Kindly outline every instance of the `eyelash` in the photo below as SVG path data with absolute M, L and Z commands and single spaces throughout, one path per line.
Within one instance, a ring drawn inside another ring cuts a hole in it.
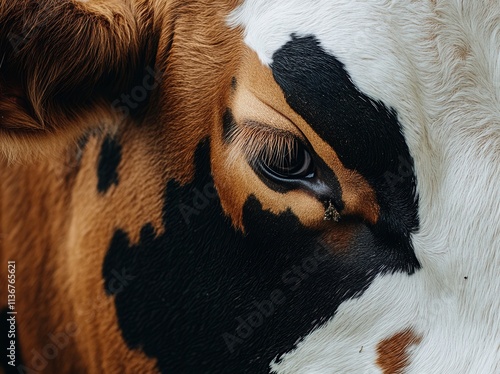
M 246 126 L 237 129 L 230 137 L 236 145 L 233 149 L 239 149 L 243 151 L 249 164 L 264 177 L 276 183 L 283 184 L 293 184 L 301 180 L 313 178 L 315 175 L 313 159 L 305 144 L 300 139 L 289 132 L 255 123 L 247 123 Z
M 298 152 L 299 139 L 288 131 L 278 129 L 252 122 L 246 122 L 244 126 L 234 126 L 232 131 L 229 135 L 229 139 L 234 144 L 233 151 L 242 151 L 250 165 L 254 166 L 262 162 L 269 164 L 279 163 L 283 163 L 284 159 L 283 155 L 288 155 L 290 161 L 294 152 Z M 234 156 L 229 158 L 234 160 Z

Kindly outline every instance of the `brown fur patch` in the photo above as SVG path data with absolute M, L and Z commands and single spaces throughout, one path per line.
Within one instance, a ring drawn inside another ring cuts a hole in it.
M 172 32 L 173 43 L 170 49 L 165 37 L 161 40 L 158 56 L 158 69 L 164 72 L 164 79 L 157 100 L 160 111 L 157 120 L 164 125 L 162 134 L 158 134 L 158 140 L 169 146 L 164 148 L 165 158 L 176 161 L 167 166 L 169 175 L 182 183 L 188 183 L 194 176 L 194 154 L 201 140 L 210 136 L 215 125 L 219 126 L 230 93 L 231 81 L 239 64 L 242 47 L 241 31 L 229 29 L 225 22 L 226 17 L 237 5 L 238 1 L 213 1 L 210 6 L 197 3 L 181 2 L 171 9 L 175 22 L 175 28 Z M 193 27 L 193 25 L 203 25 L 203 27 Z
M 57 357 L 50 359 L 36 372 L 51 373 L 156 372 L 155 362 L 148 359 L 139 351 L 131 351 L 123 341 L 116 317 L 113 299 L 105 294 L 102 276 L 102 262 L 115 228 L 121 228 L 128 232 L 132 242 L 137 241 L 141 227 L 150 222 L 160 232 L 164 229 L 161 220 L 165 182 L 160 165 L 151 163 L 147 136 L 138 127 L 132 126 L 120 136 L 123 155 L 127 160 L 119 169 L 121 178 L 119 187 L 112 187 L 104 198 L 97 193 L 96 166 L 102 139 L 98 136 L 90 137 L 80 165 L 69 186 L 64 177 L 68 167 L 62 162 L 44 160 L 28 165 L 2 165 L 0 171 L 2 204 L 1 209 L 2 261 L 13 260 L 17 261 L 16 290 L 21 297 L 16 301 L 19 312 L 19 348 L 27 367 L 34 368 L 36 362 L 33 350 L 42 354 L 44 348 L 50 344 L 53 336 L 63 336 L 64 347 L 58 350 Z M 124 269 L 115 269 L 120 274 Z
M 75 297 L 71 302 L 74 306 L 77 320 L 82 321 L 82 333 L 77 338 L 78 345 L 84 356 L 98 358 L 86 363 L 90 372 L 155 372 L 155 362 L 146 359 L 141 352 L 131 351 L 122 339 L 115 313 L 113 299 L 105 294 L 102 276 L 102 261 L 114 232 L 118 227 L 128 233 L 131 242 L 136 243 L 139 239 L 139 233 L 144 224 L 151 223 L 159 234 L 163 231 L 162 212 L 165 181 L 162 177 L 162 165 L 150 163 L 150 157 L 155 154 L 154 148 L 149 146 L 149 140 L 146 134 L 142 134 L 140 128 L 132 127 L 116 137 L 122 146 L 122 157 L 125 161 L 119 166 L 120 184 L 110 187 L 105 196 L 98 194 L 96 189 L 97 183 L 96 166 L 99 156 L 101 139 L 97 137 L 90 139 L 75 184 L 79 187 L 73 191 L 71 205 L 74 212 L 65 247 L 79 249 L 69 251 L 61 268 L 73 269 L 71 273 L 61 275 L 69 279 L 71 290 Z M 118 274 L 128 269 L 115 269 Z M 99 219 L 94 220 L 97 212 Z
M 380 342 L 377 346 L 377 353 L 378 355 L 376 363 L 382 369 L 384 374 L 402 374 L 404 369 L 406 368 L 409 363 L 409 353 L 408 351 L 411 346 L 419 344 L 421 342 L 421 338 L 411 329 L 407 329 L 390 337 Z

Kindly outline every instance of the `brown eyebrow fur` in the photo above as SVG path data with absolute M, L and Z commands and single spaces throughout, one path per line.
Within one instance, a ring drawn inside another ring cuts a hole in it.
M 255 121 L 246 121 L 241 125 L 233 126 L 229 136 L 229 140 L 233 145 L 228 158 L 228 164 L 232 165 L 236 162 L 238 155 L 242 153 L 250 164 L 255 164 L 258 160 L 268 164 L 273 164 L 283 166 L 286 156 L 291 161 L 297 150 L 297 145 L 301 138 L 288 131 L 265 125 Z

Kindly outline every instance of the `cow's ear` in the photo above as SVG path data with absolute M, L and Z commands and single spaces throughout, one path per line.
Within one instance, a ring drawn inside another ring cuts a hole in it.
M 130 88 L 139 71 L 144 68 L 145 60 L 140 17 L 147 13 L 136 0 L 0 0 L 0 157 L 23 159 L 52 153 L 69 142 L 76 139 L 87 127 L 101 123 L 113 116 L 111 101 Z M 144 7 L 147 2 L 140 0 Z

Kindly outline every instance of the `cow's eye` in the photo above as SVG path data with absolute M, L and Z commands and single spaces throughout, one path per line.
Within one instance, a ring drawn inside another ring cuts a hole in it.
M 299 140 L 295 140 L 284 147 L 280 147 L 282 152 L 273 154 L 273 157 L 264 157 L 260 160 L 259 165 L 262 172 L 266 177 L 276 181 L 284 181 L 302 179 L 309 179 L 314 177 L 314 169 L 311 155 L 305 146 Z

